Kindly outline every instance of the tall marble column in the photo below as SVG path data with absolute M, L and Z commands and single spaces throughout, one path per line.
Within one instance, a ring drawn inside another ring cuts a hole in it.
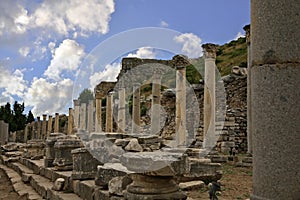
M 51 132 L 52 134 L 52 129 L 53 131 L 52 126 L 52 117 L 50 114 L 48 117 L 48 122 L 47 133 L 47 137 L 51 136 L 50 135 Z
M 42 130 L 41 139 L 46 139 L 47 129 L 47 119 L 46 121 L 47 116 L 45 113 L 43 116 L 42 126 Z
M 113 93 L 111 92 L 107 95 L 106 106 L 106 132 L 113 132 Z
M 125 103 L 126 102 L 125 99 L 126 97 L 124 85 L 123 86 L 122 82 L 118 92 L 119 97 L 118 114 L 118 132 L 125 132 L 126 124 L 126 120 Z
M 95 126 L 95 132 L 102 132 L 102 98 L 98 95 L 96 93 L 95 98 L 95 105 L 96 103 L 95 107 L 96 111 L 95 117 L 96 119 Z
M 79 113 L 80 118 L 79 116 L 80 120 L 79 129 L 82 130 L 86 130 L 87 126 L 86 125 L 86 103 L 81 103 L 80 106 L 80 115 Z
M 54 129 L 54 133 L 58 133 L 59 131 L 59 113 L 55 113 Z
M 155 71 L 152 78 L 152 96 L 151 115 L 151 134 L 159 134 L 160 130 L 160 97 L 161 79 L 161 73 L 159 70 L 155 70 Z
M 295 199 L 299 199 L 300 195 L 300 175 L 299 171 L 300 161 L 300 150 L 299 146 L 300 142 L 300 117 L 299 113 L 300 109 L 300 94 L 299 90 L 300 82 L 300 14 L 299 16 L 300 4 L 298 1 L 266 0 L 251 0 L 251 78 L 250 82 L 251 96 L 251 121 L 253 153 L 253 191 L 252 200 L 272 199 L 272 200 Z
M 40 116 L 38 116 L 37 119 L 37 133 L 36 137 L 37 139 L 41 139 L 41 123 Z
M 216 49 L 217 51 L 216 45 L 212 44 L 204 44 L 202 46 L 204 50 L 205 67 L 204 84 L 205 82 L 204 93 L 204 147 L 209 148 L 210 148 L 215 145 L 213 140 L 209 139 L 215 136 L 215 122 L 216 118 L 215 113 L 216 99 L 216 93 L 215 89 L 216 85 L 216 66 L 215 62 L 216 58 Z
M 68 124 L 68 132 L 67 130 L 68 135 L 72 135 L 73 133 L 73 127 L 74 123 L 73 110 L 72 108 L 69 108 Z
M 251 60 L 250 43 L 250 25 L 243 26 L 246 33 L 247 51 L 247 153 L 251 155 L 252 155 L 252 139 L 251 120 L 251 110 L 250 112 L 251 106 L 251 91 L 250 86 L 251 86 L 250 82 L 251 78 L 251 67 L 250 69 L 251 63 L 250 65 Z
M 132 119 L 132 133 L 140 133 L 140 84 L 135 83 L 133 86 L 133 98 Z
M 80 106 L 80 101 L 75 99 L 73 100 L 74 112 L 74 125 L 75 129 L 78 129 L 79 127 L 79 122 Z
M 88 122 L 87 124 L 87 128 L 88 132 L 93 132 L 94 130 L 94 100 L 89 100 L 88 107 L 88 111 L 87 122 Z
M 176 134 L 176 143 L 177 147 L 186 147 L 187 143 L 186 121 L 186 66 L 190 64 L 189 63 L 186 58 L 180 55 L 178 55 L 173 57 L 173 61 L 176 68 L 176 126 L 175 130 Z

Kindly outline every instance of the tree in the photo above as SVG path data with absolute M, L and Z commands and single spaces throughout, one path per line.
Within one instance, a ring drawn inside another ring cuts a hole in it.
M 25 106 L 24 107 L 24 103 L 20 104 L 16 101 L 15 102 L 13 106 L 13 114 L 12 118 L 13 120 L 11 121 L 10 128 L 11 131 L 23 130 L 25 128 L 26 122 L 27 120 L 26 115 L 23 114 Z
M 88 89 L 84 89 L 80 94 L 78 100 L 80 100 L 80 103 L 84 103 L 88 104 L 89 102 L 89 100 L 94 100 L 93 92 L 92 91 Z
M 26 119 L 26 124 L 30 123 L 34 121 L 35 121 L 34 117 L 31 111 L 31 109 L 28 113 L 27 120 Z

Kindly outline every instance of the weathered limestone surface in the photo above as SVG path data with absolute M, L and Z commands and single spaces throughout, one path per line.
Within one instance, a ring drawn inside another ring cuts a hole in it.
M 59 113 L 55 113 L 55 117 L 54 128 L 54 133 L 58 133 L 59 131 Z
M 106 132 L 113 132 L 113 93 L 109 93 L 107 96 L 106 103 Z
M 69 137 L 67 136 L 63 138 L 60 138 L 56 141 L 54 145 L 55 153 L 55 159 L 53 162 L 54 165 L 57 170 L 72 170 L 73 168 L 73 159 L 71 151 L 77 148 L 83 147 L 82 146 L 81 140 L 80 140 L 75 137 Z
M 88 104 L 88 110 L 87 123 L 88 121 L 87 128 L 88 132 L 93 132 L 94 130 L 94 100 L 90 100 Z
M 0 120 L 0 145 L 4 145 L 7 141 L 8 143 L 8 124 L 6 123 L 2 120 Z
M 140 85 L 138 84 L 134 84 L 133 87 L 133 100 L 132 117 L 132 133 L 140 133 Z
M 45 145 L 46 143 L 45 153 L 44 166 L 47 167 L 54 167 L 53 162 L 55 158 L 55 152 L 54 145 L 58 138 L 65 136 L 61 133 L 51 133 L 47 139 L 46 138 Z
M 72 177 L 74 180 L 79 179 L 79 180 L 94 179 L 97 171 L 97 166 L 101 164 L 103 164 L 102 163 L 92 156 L 90 152 L 85 148 L 79 148 L 71 151 L 73 158 L 73 168 Z
M 266 1 L 251 0 L 251 60 L 251 122 L 253 145 L 253 194 L 251 199 L 255 200 L 270 199 L 278 200 L 285 199 L 298 199 L 300 195 L 299 185 L 300 181 L 299 171 L 300 161 L 300 150 L 299 146 L 300 136 L 299 132 L 300 128 L 299 102 L 300 98 L 299 88 L 300 82 L 300 47 L 299 43 L 300 39 L 300 20 L 299 16 L 300 4 L 295 1 L 265 0 Z
M 53 129 L 52 126 L 52 119 L 53 119 L 51 115 L 48 116 L 47 129 L 47 137 L 51 136 L 50 135 L 50 132 L 51 134 Z
M 86 130 L 87 126 L 86 125 L 86 103 L 81 103 L 80 106 L 80 120 L 79 129 L 82 130 Z

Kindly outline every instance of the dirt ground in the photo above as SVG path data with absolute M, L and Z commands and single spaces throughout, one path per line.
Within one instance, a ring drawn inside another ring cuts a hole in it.
M 14 190 L 11 183 L 8 178 L 7 176 L 1 168 L 0 170 L 0 200 L 17 200 L 19 197 L 17 193 Z
M 249 199 L 252 191 L 252 168 L 236 167 L 232 165 L 228 164 L 224 164 L 222 165 L 223 175 L 220 181 L 221 185 L 221 192 L 218 196 L 218 200 L 242 200 Z M 188 196 L 191 200 L 200 200 L 209 199 L 208 190 L 208 188 L 202 188 L 204 189 L 195 190 L 187 192 Z

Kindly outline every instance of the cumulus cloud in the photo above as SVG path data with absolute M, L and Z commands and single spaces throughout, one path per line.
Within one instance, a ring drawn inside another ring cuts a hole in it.
M 116 78 L 119 73 L 121 69 L 121 64 L 119 63 L 114 63 L 112 64 L 106 65 L 105 69 L 103 71 L 95 73 L 88 79 L 90 79 L 90 83 L 92 89 L 93 88 L 102 81 L 116 81 Z
M 203 51 L 201 45 L 201 38 L 200 38 L 196 35 L 192 33 L 185 33 L 175 37 L 174 40 L 176 42 L 183 45 L 182 50 L 183 53 L 185 54 L 190 58 L 197 58 L 201 56 Z
M 24 81 L 24 76 L 22 71 L 18 69 L 11 73 L 10 71 L 6 69 L 2 66 L 0 66 L 1 73 L 0 74 L 0 89 L 3 89 L 3 91 L 1 95 L 2 96 L 9 98 L 11 98 L 15 95 L 19 97 L 23 97 L 25 91 L 27 87 L 27 84 L 25 80 Z
M 54 30 L 60 34 L 67 35 L 75 30 L 79 30 L 79 32 L 83 35 L 90 32 L 97 32 L 103 34 L 107 33 L 109 29 L 109 22 L 111 18 L 111 15 L 114 11 L 114 0 L 88 0 L 84 1 L 78 0 L 70 0 L 58 1 L 46 0 L 37 8 L 32 16 L 33 25 L 37 27 L 48 28 Z
M 50 64 L 46 71 L 45 70 L 44 75 L 48 78 L 58 81 L 62 78 L 61 76 L 62 72 L 72 72 L 78 69 L 78 65 L 79 66 L 84 55 L 85 55 L 83 47 L 79 45 L 76 41 L 68 39 L 65 39 L 53 52 L 52 59 Z M 54 48 L 52 43 L 50 46 Z
M 154 59 L 156 55 L 153 48 L 149 47 L 143 47 L 139 48 L 136 52 L 137 53 L 130 53 L 125 57 L 132 57 L 143 58 L 147 58 Z
M 65 108 L 66 104 L 70 101 L 72 97 L 73 81 L 69 79 L 64 79 L 60 81 L 55 82 L 51 82 L 43 78 L 37 78 L 35 77 L 32 82 L 30 87 L 25 95 L 24 100 L 28 106 L 33 106 L 33 113 L 36 115 L 48 114 L 52 114 L 56 112 L 60 112 L 64 111 L 66 112 Z
M 4 34 L 5 33 L 12 33 L 21 34 L 25 32 L 30 21 L 30 17 L 28 15 L 28 11 L 20 5 L 14 0 L 10 1 L 5 1 L 0 3 L 0 11 L 1 9 L 0 16 L 0 36 Z

